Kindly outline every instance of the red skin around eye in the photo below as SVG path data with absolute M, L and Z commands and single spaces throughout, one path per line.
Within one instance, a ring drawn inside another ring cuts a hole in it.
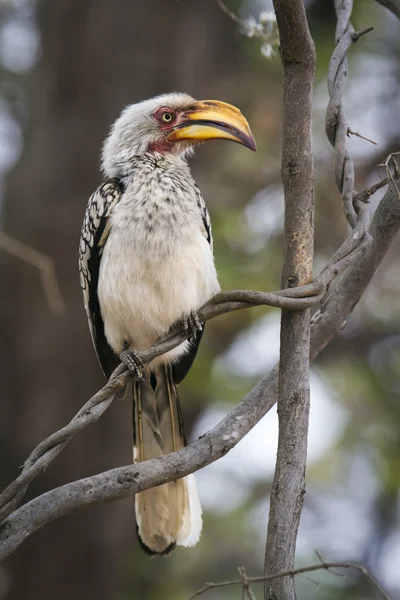
M 154 116 L 160 124 L 162 130 L 165 130 L 173 127 L 176 122 L 177 116 L 176 112 L 168 107 L 160 107 L 154 114 Z M 166 123 L 165 124 L 162 120 L 162 115 L 165 113 L 169 113 L 173 115 L 174 115 L 174 117 L 170 122 Z
M 173 129 L 177 122 L 178 117 L 176 111 L 166 106 L 160 108 L 155 112 L 153 116 L 157 120 L 159 124 L 160 130 L 166 133 Z M 165 139 L 161 139 L 149 145 L 148 152 L 157 152 L 161 154 L 165 154 L 172 151 L 173 147 L 173 143 L 169 142 Z M 161 120 L 162 116 L 166 112 L 170 113 L 175 116 L 171 122 L 165 123 Z

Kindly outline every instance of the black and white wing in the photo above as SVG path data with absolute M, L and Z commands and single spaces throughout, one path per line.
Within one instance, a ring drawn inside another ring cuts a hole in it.
M 212 251 L 213 251 L 213 242 L 212 233 L 211 222 L 208 210 L 200 190 L 195 183 L 196 198 L 198 207 L 200 211 L 205 231 L 205 236 L 209 243 Z
M 107 239 L 109 231 L 109 218 L 112 209 L 119 201 L 123 192 L 123 187 L 119 178 L 113 178 L 105 181 L 92 195 L 89 200 L 84 219 L 81 234 L 79 250 L 79 266 L 80 282 L 84 298 L 84 303 L 93 342 L 98 358 L 106 377 L 110 375 L 120 362 L 105 338 L 103 319 L 101 315 L 97 291 L 102 250 Z
M 205 323 L 202 323 L 202 330 L 197 332 L 193 338 L 189 340 L 190 346 L 189 351 L 180 357 L 177 361 L 173 363 L 172 368 L 173 376 L 175 384 L 179 384 L 187 374 L 191 367 L 196 356 L 198 349 L 205 327 Z M 195 183 L 197 205 L 201 214 L 204 230 L 204 234 L 211 248 L 213 252 L 213 240 L 212 235 L 211 222 L 208 210 L 199 188 Z

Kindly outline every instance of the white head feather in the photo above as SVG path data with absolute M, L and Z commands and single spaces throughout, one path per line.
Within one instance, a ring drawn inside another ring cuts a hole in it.
M 103 145 L 101 168 L 107 177 L 113 177 L 129 170 L 129 166 L 133 158 L 146 152 L 150 146 L 163 138 L 159 124 L 153 115 L 159 108 L 166 106 L 179 111 L 189 107 L 196 101 L 190 96 L 183 93 L 168 93 L 126 107 L 111 128 L 110 132 Z M 190 153 L 191 145 L 186 142 L 181 142 L 175 145 L 181 157 Z

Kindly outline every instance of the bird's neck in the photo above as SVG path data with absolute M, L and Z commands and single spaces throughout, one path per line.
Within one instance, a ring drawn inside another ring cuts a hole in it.
M 189 167 L 186 159 L 181 155 L 169 153 L 170 154 L 163 154 L 156 151 L 153 151 L 135 155 L 123 162 L 113 165 L 112 171 L 108 169 L 104 174 L 108 177 L 116 177 L 122 180 L 127 180 L 134 176 L 138 169 L 140 170 L 151 171 L 155 169 L 160 169 L 164 171 L 174 171 L 178 170 L 181 172 L 189 171 Z

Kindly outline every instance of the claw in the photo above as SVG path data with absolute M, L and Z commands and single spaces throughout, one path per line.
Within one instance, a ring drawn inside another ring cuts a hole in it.
M 134 349 L 126 346 L 120 354 L 120 359 L 127 367 L 132 375 L 137 379 L 141 380 L 143 379 L 142 370 L 144 365 L 138 353 Z
M 187 333 L 188 339 L 194 338 L 198 332 L 203 330 L 203 325 L 200 320 L 196 311 L 192 311 L 190 314 L 182 319 L 184 329 Z

